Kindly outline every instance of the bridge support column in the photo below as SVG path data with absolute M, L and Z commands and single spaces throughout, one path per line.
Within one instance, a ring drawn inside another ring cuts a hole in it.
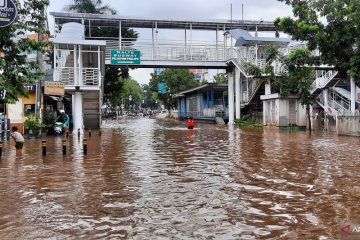
M 81 132 L 82 130 L 83 132 L 83 97 L 81 92 L 75 92 L 74 96 L 73 109 L 74 107 L 73 124 L 74 122 L 73 128 L 73 132 L 76 133 L 79 128 Z
M 323 92 L 323 97 L 324 98 L 323 101 L 324 99 L 323 103 L 324 101 L 324 106 L 327 107 L 328 107 L 328 89 L 324 89 Z M 325 110 L 326 112 L 326 109 Z
M 237 68 L 235 68 L 235 105 L 236 115 L 236 119 L 240 119 L 241 115 L 241 101 L 240 103 L 241 97 L 241 89 L 240 85 L 241 79 L 240 70 Z
M 355 82 L 352 76 L 350 80 L 351 86 L 351 113 L 354 114 L 355 114 L 356 102 L 356 87 Z
M 232 72 L 228 72 L 228 107 L 229 121 L 229 125 L 235 124 L 234 123 L 234 81 L 233 72 L 231 71 Z
M 270 81 L 267 81 L 265 84 L 265 95 L 267 95 L 271 94 L 271 86 Z

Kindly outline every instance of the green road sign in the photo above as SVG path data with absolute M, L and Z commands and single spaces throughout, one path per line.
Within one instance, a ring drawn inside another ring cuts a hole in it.
M 111 64 L 117 65 L 118 64 L 140 64 L 140 51 L 138 50 L 111 50 Z
M 158 83 L 158 93 L 166 93 L 166 87 L 167 89 L 166 83 Z

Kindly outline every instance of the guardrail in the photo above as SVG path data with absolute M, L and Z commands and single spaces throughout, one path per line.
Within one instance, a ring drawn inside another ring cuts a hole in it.
M 317 90 L 315 89 L 321 89 L 327 86 L 328 83 L 336 76 L 338 72 L 334 70 L 315 70 L 313 73 L 315 80 L 312 84 L 311 87 L 311 91 L 309 92 L 313 93 Z
M 351 102 L 346 98 L 340 94 L 336 92 L 333 88 L 330 88 L 330 91 L 328 95 L 329 100 L 328 100 L 330 104 L 329 105 L 338 111 L 342 113 L 346 113 L 351 111 Z
M 184 42 L 174 41 L 163 41 L 159 42 L 143 41 L 139 42 L 135 41 L 122 41 L 122 50 L 140 50 L 142 60 L 153 60 L 196 61 L 225 61 L 224 54 L 224 48 L 220 41 L 216 46 L 216 42 L 192 42 L 186 45 Z M 110 61 L 110 50 L 120 50 L 119 41 L 111 40 L 106 40 L 106 48 L 105 59 Z

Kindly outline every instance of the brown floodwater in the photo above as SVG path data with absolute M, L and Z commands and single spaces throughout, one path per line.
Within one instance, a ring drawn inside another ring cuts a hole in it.
M 182 122 L 163 122 L 151 119 L 136 119 L 118 123 L 108 124 L 103 128 L 101 137 L 95 130 L 88 142 L 88 154 L 84 156 L 82 149 L 82 140 L 78 141 L 77 136 L 71 136 L 68 145 L 68 154 L 64 157 L 62 153 L 62 137 L 47 137 L 47 156 L 42 157 L 41 140 L 26 140 L 23 151 L 16 151 L 13 142 L 5 142 L 3 155 L 0 161 L 0 239 L 322 239 L 336 239 L 342 222 L 360 221 L 360 138 L 341 137 L 321 132 L 310 134 L 306 132 L 284 131 L 275 128 L 253 129 L 239 129 L 234 127 L 200 124 L 193 130 L 187 130 Z

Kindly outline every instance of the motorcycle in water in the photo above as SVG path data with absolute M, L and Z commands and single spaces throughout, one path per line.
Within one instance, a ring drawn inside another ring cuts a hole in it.
M 62 134 L 63 132 L 63 123 L 61 122 L 55 122 L 54 127 L 54 132 L 56 136 L 58 136 Z

